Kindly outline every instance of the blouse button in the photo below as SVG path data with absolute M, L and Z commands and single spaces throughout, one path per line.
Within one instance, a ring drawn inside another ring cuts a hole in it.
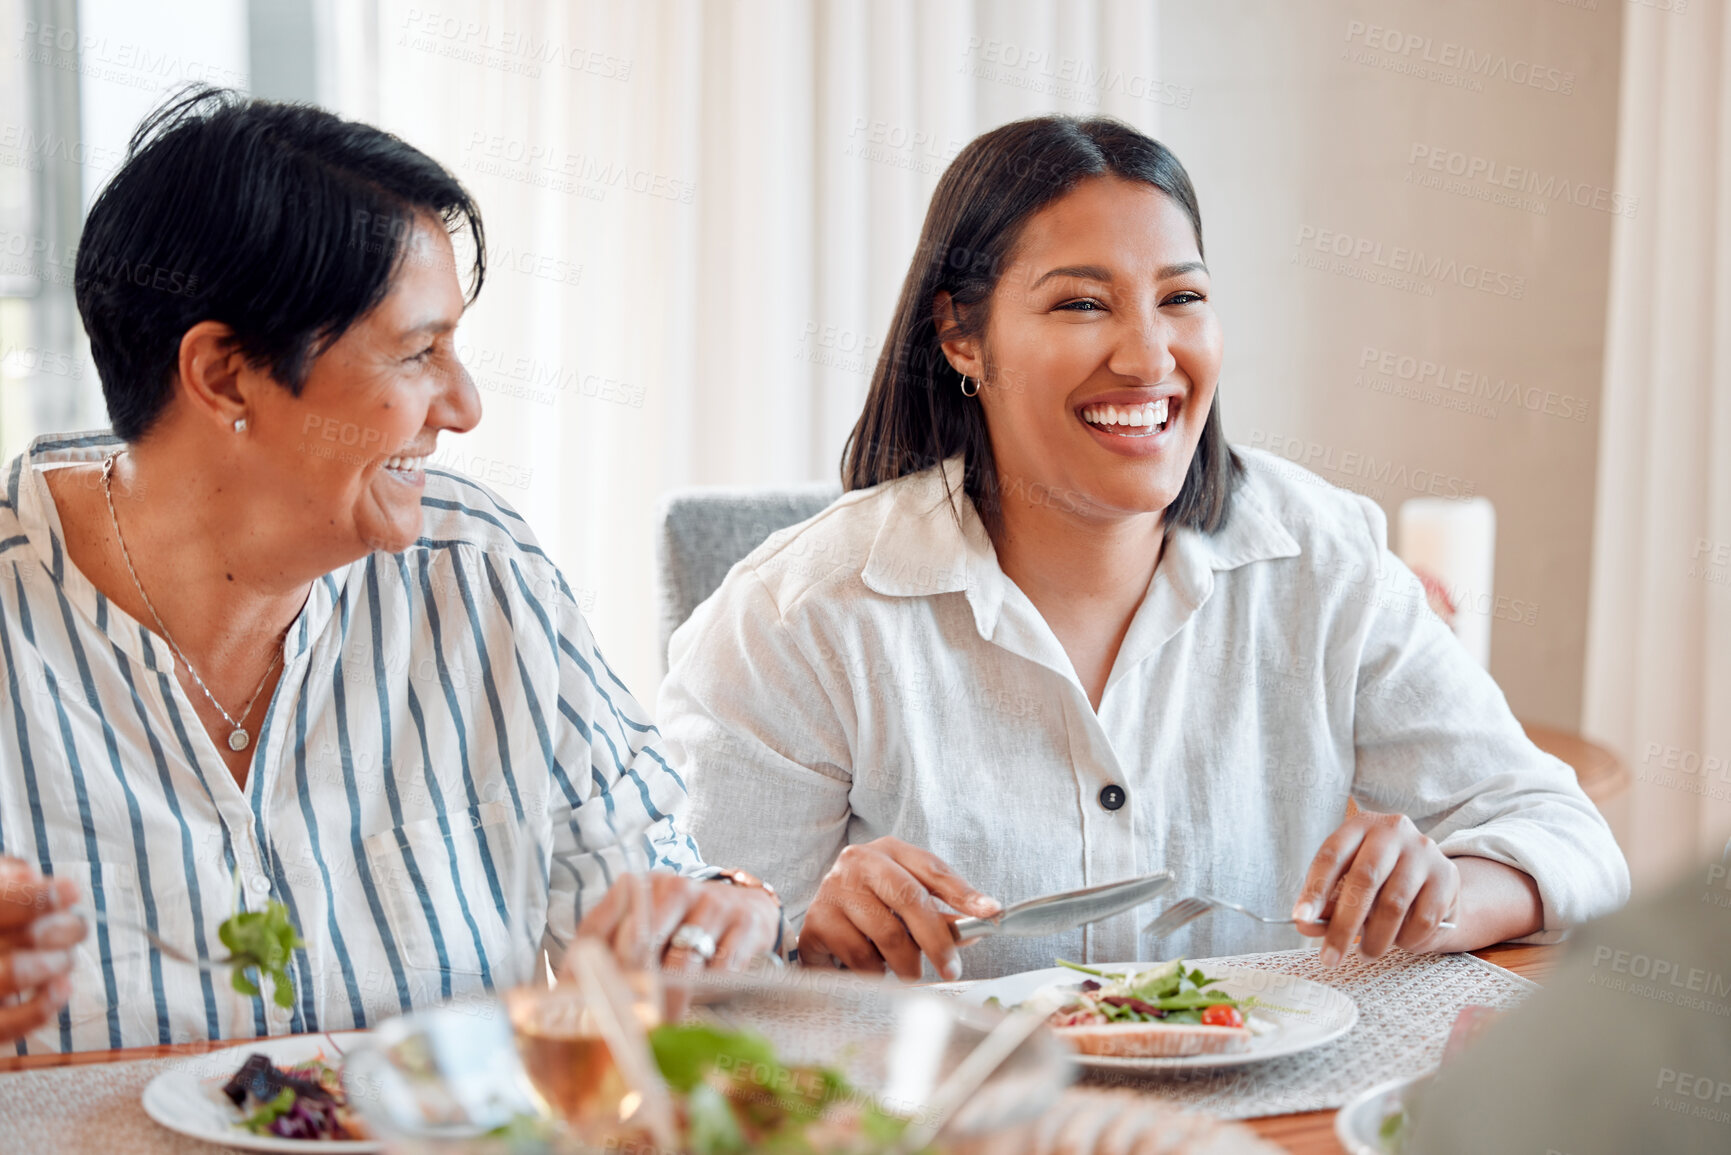
M 1100 792 L 1099 797 L 1100 804 L 1109 811 L 1116 811 L 1124 805 L 1127 797 L 1125 789 L 1115 784 L 1105 786 Z

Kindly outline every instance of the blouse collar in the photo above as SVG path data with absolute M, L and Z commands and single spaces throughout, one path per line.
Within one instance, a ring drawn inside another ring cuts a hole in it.
M 982 520 L 963 490 L 963 460 L 958 455 L 933 468 L 900 480 L 889 511 L 873 543 L 861 574 L 866 587 L 888 597 L 921 597 L 960 591 L 967 596 L 981 637 L 1069 675 L 1072 667 L 1055 638 L 1021 590 L 1003 573 Z M 1246 476 L 1235 488 L 1230 515 L 1222 528 L 1212 535 L 1181 525 L 1169 530 L 1164 554 L 1120 649 L 1117 667 L 1127 669 L 1173 636 L 1213 593 L 1216 573 L 1233 570 L 1256 562 L 1298 556 L 1301 547 L 1273 515 Z

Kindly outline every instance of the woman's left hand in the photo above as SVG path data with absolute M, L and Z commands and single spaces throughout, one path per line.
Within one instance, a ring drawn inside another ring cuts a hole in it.
M 738 969 L 771 951 L 781 926 L 781 910 L 775 898 L 766 890 L 732 885 L 723 881 L 702 881 L 666 872 L 656 872 L 621 878 L 584 917 L 576 933 L 603 939 L 626 967 L 640 966 L 651 959 L 660 959 L 664 968 L 677 971 L 703 968 Z M 683 945 L 673 945 L 676 935 L 685 940 Z
M 1324 966 L 1335 966 L 1363 931 L 1359 949 L 1365 957 L 1378 958 L 1394 944 L 1413 953 L 1439 949 L 1451 931 L 1437 929 L 1456 905 L 1461 889 L 1460 872 L 1452 860 L 1405 815 L 1360 812 L 1347 819 L 1327 838 L 1313 860 L 1293 913 L 1301 934 L 1325 937 L 1320 956 Z

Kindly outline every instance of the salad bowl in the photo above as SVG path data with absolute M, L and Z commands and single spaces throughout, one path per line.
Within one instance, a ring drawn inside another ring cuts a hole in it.
M 1403 1139 L 1409 1124 L 1409 1112 L 1415 1101 L 1435 1076 L 1433 1071 L 1411 1077 L 1389 1081 L 1367 1090 L 1338 1110 L 1335 1119 L 1335 1136 L 1351 1155 L 1400 1155 Z

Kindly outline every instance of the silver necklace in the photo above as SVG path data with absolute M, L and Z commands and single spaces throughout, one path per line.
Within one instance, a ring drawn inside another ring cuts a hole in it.
M 229 748 L 236 752 L 244 751 L 250 743 L 250 736 L 243 724 L 250 714 L 281 657 L 280 647 L 238 720 L 221 705 L 173 639 L 140 582 L 121 533 L 112 497 L 112 473 L 119 454 L 114 452 L 105 458 L 102 466 L 101 481 L 116 538 L 124 562 L 138 593 L 155 621 L 159 631 L 205 696 L 232 729 L 226 740 Z

